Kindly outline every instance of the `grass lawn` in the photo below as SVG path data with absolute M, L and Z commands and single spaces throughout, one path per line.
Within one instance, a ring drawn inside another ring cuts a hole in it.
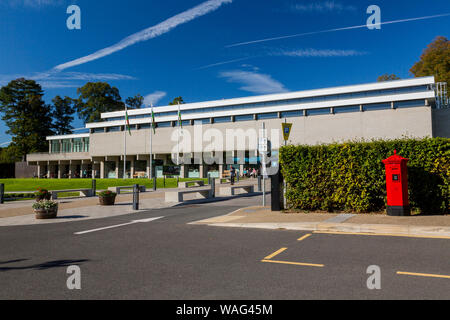
M 5 184 L 5 192 L 30 191 L 34 191 L 39 188 L 43 188 L 49 190 L 87 189 L 92 187 L 92 179 L 0 179 L 0 184 Z M 109 187 L 118 186 L 130 186 L 135 184 L 144 185 L 148 188 L 153 188 L 153 181 L 148 179 L 96 179 L 97 185 L 97 190 L 104 190 Z M 169 178 L 165 180 L 165 188 L 173 188 L 177 187 L 177 178 Z M 157 179 L 157 188 L 164 188 L 164 178 Z M 203 180 L 207 183 L 207 179 L 190 179 L 186 178 L 179 181 L 199 180 Z

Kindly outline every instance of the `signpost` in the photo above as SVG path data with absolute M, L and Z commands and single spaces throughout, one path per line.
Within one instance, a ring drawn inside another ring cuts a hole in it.
M 282 125 L 282 128 L 284 141 L 284 145 L 287 146 L 287 143 L 289 139 L 293 124 L 291 123 L 287 123 L 287 119 L 285 117 L 285 121 Z M 285 210 L 287 206 L 287 204 L 286 193 L 287 185 L 286 181 L 283 181 L 283 205 Z
M 266 204 L 265 198 L 266 194 L 265 185 L 265 180 L 267 175 L 266 162 L 266 158 L 268 150 L 268 140 L 266 136 L 265 123 L 263 123 L 262 126 L 261 137 L 260 135 L 258 146 L 258 150 L 260 154 L 261 157 L 262 171 L 261 173 L 263 178 L 263 187 L 262 185 L 263 193 L 263 208 Z

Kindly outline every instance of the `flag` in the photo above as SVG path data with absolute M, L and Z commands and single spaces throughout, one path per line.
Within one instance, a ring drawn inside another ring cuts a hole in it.
M 152 120 L 152 124 L 153 132 L 155 135 L 156 131 L 156 127 L 155 116 L 153 109 L 153 105 L 151 105 L 151 110 Z
M 127 107 L 125 111 L 125 116 L 126 126 L 130 136 L 131 136 L 131 130 L 129 120 L 127 109 Z
M 184 127 L 182 125 L 182 119 L 181 114 L 180 105 L 178 102 L 178 126 L 182 127 L 180 128 Z

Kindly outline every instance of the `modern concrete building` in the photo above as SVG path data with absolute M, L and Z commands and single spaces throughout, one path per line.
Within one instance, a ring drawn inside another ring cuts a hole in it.
M 128 177 L 148 177 L 150 173 L 150 139 L 154 158 L 154 171 L 158 176 L 162 175 L 163 165 L 171 165 L 177 154 L 182 154 L 186 164 L 181 165 L 181 176 L 188 177 L 220 176 L 231 164 L 241 169 L 258 166 L 257 144 L 259 131 L 263 122 L 269 132 L 268 137 L 272 142 L 274 155 L 282 142 L 281 124 L 286 120 L 293 125 L 289 144 L 315 144 L 355 140 L 437 137 L 450 137 L 450 111 L 447 98 L 441 84 L 435 83 L 434 77 L 419 78 L 287 93 L 220 100 L 154 108 L 156 128 L 154 135 L 151 126 L 151 108 L 128 110 L 131 132 L 131 136 L 126 132 L 125 111 L 121 111 L 102 114 L 102 122 L 86 124 L 88 133 L 48 137 L 49 153 L 27 155 L 28 164 L 39 166 L 39 175 L 53 178 L 78 177 L 123 178 L 124 145 L 126 140 L 126 173 Z M 183 146 L 177 147 L 179 131 L 183 132 Z M 183 128 L 178 127 L 178 107 L 181 111 Z M 216 158 L 215 163 L 202 160 L 206 155 Z M 221 136 L 226 141 L 217 141 Z

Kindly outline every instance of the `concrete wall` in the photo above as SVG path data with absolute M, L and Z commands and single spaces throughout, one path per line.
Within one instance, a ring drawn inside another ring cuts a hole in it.
M 433 109 L 432 113 L 433 117 L 433 136 L 437 137 L 441 137 L 450 138 L 450 108 L 446 108 L 448 109 Z
M 16 162 L 15 165 L 15 175 L 14 177 L 18 179 L 21 178 L 33 178 L 37 176 L 38 169 L 37 166 L 32 165 L 28 165 L 28 163 L 26 162 Z
M 290 139 L 292 144 L 315 144 L 347 141 L 357 139 L 392 139 L 408 137 L 413 138 L 431 137 L 433 133 L 432 122 L 432 109 L 428 106 L 411 108 L 358 112 L 289 118 L 287 122 L 294 123 Z M 242 129 L 241 134 L 254 132 L 250 142 L 247 138 L 245 145 L 245 150 L 255 150 L 257 137 L 263 121 L 265 123 L 270 138 L 271 129 L 278 129 L 278 144 L 282 145 L 281 124 L 285 119 L 269 119 L 269 120 L 220 123 L 203 125 L 203 136 L 205 131 L 212 128 L 218 130 L 226 137 L 226 129 Z M 93 157 L 123 155 L 124 132 L 119 132 L 91 134 L 90 153 Z M 132 136 L 127 135 L 127 154 L 131 155 L 148 154 L 150 150 L 150 130 L 132 131 Z M 176 142 L 171 141 L 172 134 L 177 132 L 178 128 L 158 128 L 153 138 L 153 153 L 169 154 L 176 149 Z M 191 136 L 191 144 L 193 151 L 195 142 L 202 148 L 211 144 L 207 141 L 201 141 L 202 133 L 194 135 L 194 126 L 185 126 L 186 136 Z M 216 151 L 226 151 L 243 150 L 239 147 L 227 147 L 227 142 L 223 140 L 223 146 Z M 445 133 L 448 129 L 440 119 L 434 131 Z M 433 118 L 441 118 L 441 112 Z M 271 138 L 274 142 L 277 137 Z

